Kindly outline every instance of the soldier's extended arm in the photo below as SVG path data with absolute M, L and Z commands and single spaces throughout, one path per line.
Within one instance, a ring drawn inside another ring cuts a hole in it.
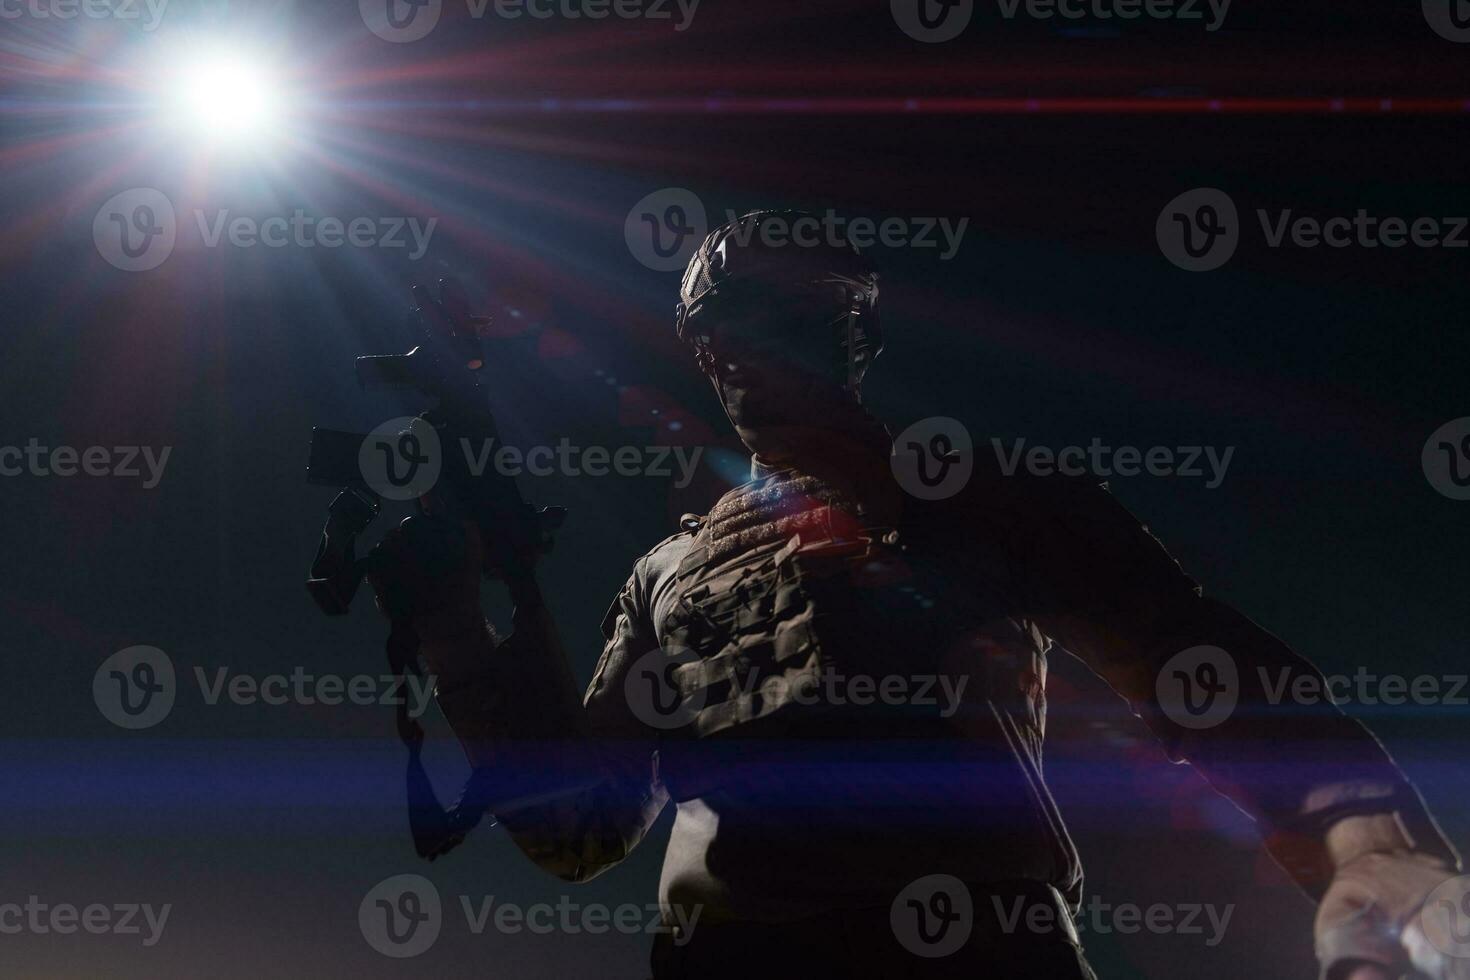
M 635 604 L 633 580 L 624 590 L 608 619 L 606 647 L 585 706 L 577 690 L 553 620 L 532 580 L 515 585 L 512 634 L 499 640 L 480 609 L 478 544 L 474 540 L 463 565 L 447 574 L 430 575 L 396 528 L 385 542 L 408 571 L 397 585 L 410 589 L 421 653 L 437 681 L 436 698 L 472 765 L 489 779 L 492 810 L 525 853 L 541 867 L 568 880 L 583 881 L 618 863 L 642 838 L 668 799 L 653 772 L 653 745 L 646 729 L 619 708 L 621 697 L 598 697 L 610 673 L 625 662 L 638 641 L 645 618 Z M 515 805 L 493 805 L 494 800 L 515 800 Z M 389 584 L 374 580 L 380 595 Z
M 1320 672 L 1279 640 L 1224 603 L 1203 596 L 1152 535 L 1102 488 L 1073 481 L 1040 481 L 1026 520 L 1018 521 L 1016 543 L 1041 628 L 1107 680 L 1162 741 L 1171 759 L 1192 763 L 1213 786 L 1257 820 L 1269 851 L 1311 896 L 1323 900 L 1318 921 L 1318 951 L 1326 968 L 1352 961 L 1403 965 L 1402 934 L 1429 891 L 1459 868 L 1459 857 L 1441 834 L 1417 794 L 1374 737 L 1332 703 Z M 1357 895 L 1345 894 L 1353 883 L 1364 885 L 1377 907 L 1369 915 Z M 1300 682 L 1322 696 L 1296 701 L 1283 695 Z

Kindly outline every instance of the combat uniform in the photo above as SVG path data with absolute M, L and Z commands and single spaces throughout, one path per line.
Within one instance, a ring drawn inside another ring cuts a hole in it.
M 794 229 L 811 215 L 763 210 L 710 233 L 685 272 L 676 321 L 744 444 L 797 466 L 753 465 L 752 479 L 639 559 L 604 621 L 605 649 L 580 707 L 548 613 L 538 602 L 517 605 L 515 631 L 438 700 L 501 802 L 494 812 L 531 859 L 569 881 L 587 880 L 625 859 L 671 800 L 678 806 L 658 894 L 667 911 L 700 909 L 691 934 L 659 937 L 653 957 L 657 977 L 1090 977 L 1068 917 L 1082 898 L 1081 864 L 1042 774 L 1048 658 L 1055 646 L 1080 658 L 1132 706 L 1175 761 L 1186 761 L 1259 823 L 1268 849 L 1312 897 L 1320 897 L 1344 862 L 1363 850 L 1412 850 L 1384 874 L 1424 890 L 1416 868 L 1447 876 L 1459 863 L 1415 793 L 1371 735 L 1325 699 L 1315 705 L 1273 705 L 1267 688 L 1322 676 L 1278 640 L 1197 588 L 1146 529 L 1093 480 L 1006 474 L 979 458 L 964 489 L 937 500 L 902 493 L 888 467 L 888 433 L 860 407 L 862 375 L 881 349 L 876 280 L 853 247 L 789 248 L 762 232 Z M 916 948 L 910 926 L 928 943 L 925 915 L 952 922 L 953 902 L 916 903 L 908 891 L 937 874 L 960 884 L 974 909 L 957 948 Z M 1330 924 L 1318 937 L 1322 962 L 1394 960 L 1397 937 L 1364 919 Z M 1345 852 L 1328 835 L 1349 817 L 1393 818 Z M 994 909 L 1047 912 L 1059 930 L 1000 928 Z M 1162 695 L 1178 673 L 1197 688 L 1182 712 Z M 1230 669 L 1228 683 L 1215 663 L 1172 666 L 1204 647 Z M 1414 911 L 1407 884 L 1394 916 Z M 485 628 L 477 610 L 463 631 Z
M 1243 617 L 1206 598 L 1150 534 L 1094 481 L 1003 475 L 980 465 L 962 494 L 935 502 L 894 496 L 891 486 L 842 486 L 791 470 L 771 471 L 756 464 L 752 479 L 639 560 L 604 622 L 606 644 L 585 700 L 584 751 L 573 764 L 585 788 L 556 800 L 499 813 L 531 859 L 568 880 L 586 880 L 624 859 L 671 798 L 678 808 L 659 886 L 663 905 L 702 909 L 699 928 L 680 945 L 663 938 L 654 953 L 660 976 L 744 976 L 785 945 L 779 963 L 841 957 L 835 976 L 968 976 L 1011 955 L 1033 966 L 1028 976 L 1086 977 L 1073 933 L 1002 937 L 980 924 L 966 949 L 942 959 L 917 958 L 898 946 L 889 925 L 894 898 L 913 880 L 940 872 L 969 884 L 979 921 L 1012 900 L 1075 909 L 1083 888 L 1080 862 L 1043 778 L 1047 661 L 1055 643 L 1081 658 L 1131 704 L 1176 760 L 1187 760 L 1262 825 L 1269 847 L 1309 892 L 1318 893 L 1332 873 L 1321 852 L 1317 818 L 1355 806 L 1399 811 L 1422 848 L 1452 855 L 1410 788 L 1372 736 L 1329 704 L 1310 712 L 1269 711 L 1261 677 L 1317 676 L 1313 668 Z M 1208 728 L 1181 727 L 1160 709 L 1155 691 L 1159 668 L 1177 653 L 1203 643 L 1229 650 L 1239 670 L 1239 705 L 1227 720 Z M 632 692 L 651 659 L 664 658 L 683 725 L 651 725 Z M 500 709 L 445 708 L 455 726 L 501 742 L 515 734 L 502 694 Z M 508 682 L 491 678 L 481 690 L 481 706 Z

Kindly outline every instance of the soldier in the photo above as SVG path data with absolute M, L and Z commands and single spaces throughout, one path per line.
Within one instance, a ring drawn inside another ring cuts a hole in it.
M 1327 701 L 1313 708 L 1272 706 L 1260 678 L 1322 678 L 1312 666 L 1232 608 L 1203 595 L 1158 542 L 1093 480 L 1002 475 L 978 465 L 960 493 L 905 495 L 893 477 L 891 436 L 861 405 L 862 376 L 881 349 L 876 279 L 855 249 L 840 243 L 804 247 L 766 232 L 801 221 L 799 213 L 755 212 L 710 234 L 683 279 L 676 324 L 752 457 L 751 478 L 640 558 L 604 620 L 605 647 L 584 699 L 578 697 L 549 613 L 529 575 L 513 583 L 514 633 L 498 641 L 480 611 L 476 535 L 458 572 L 434 576 L 408 534 L 389 537 L 407 570 L 373 586 L 411 609 L 444 711 L 477 771 L 503 784 L 496 816 L 534 863 L 569 881 L 587 881 L 626 858 L 671 799 L 677 810 L 658 895 L 676 929 L 654 941 L 655 978 L 837 975 L 1091 978 L 1070 920 L 1081 899 L 1081 866 L 1041 774 L 1047 658 L 1054 644 L 1081 659 L 1125 698 L 1177 761 L 1187 761 L 1260 825 L 1266 848 L 1319 904 L 1315 941 L 1325 978 L 1388 980 L 1413 966 L 1432 977 L 1470 977 L 1470 960 L 1451 958 L 1425 936 L 1424 901 L 1459 872 L 1459 858 L 1375 738 Z M 1169 701 L 1160 673 L 1183 686 L 1184 701 Z

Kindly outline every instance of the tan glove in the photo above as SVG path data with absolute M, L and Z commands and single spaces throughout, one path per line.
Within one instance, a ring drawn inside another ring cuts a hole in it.
M 1322 969 L 1321 980 L 1397 980 L 1405 975 L 1438 980 L 1470 980 L 1470 876 L 1456 876 L 1454 870 L 1437 858 L 1408 851 L 1364 852 L 1340 865 L 1319 907 L 1315 925 L 1316 952 Z

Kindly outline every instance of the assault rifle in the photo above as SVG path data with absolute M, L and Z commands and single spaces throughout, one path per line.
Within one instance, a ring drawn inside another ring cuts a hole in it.
M 530 572 L 537 556 L 551 549 L 553 533 L 565 519 L 564 508 L 536 508 L 523 499 L 512 477 L 496 472 L 494 467 L 472 470 L 466 446 L 498 445 L 498 431 L 480 378 L 485 355 L 482 337 L 491 318 L 470 314 L 462 288 L 453 280 L 440 280 L 437 300 L 423 285 L 412 289 L 421 336 L 419 345 L 405 353 L 357 357 L 357 379 L 364 388 L 412 389 L 430 400 L 429 407 L 405 426 L 366 435 L 322 428 L 313 429 L 307 475 L 309 483 L 338 487 L 308 578 L 307 589 L 321 610 L 329 616 L 345 616 L 364 577 L 377 573 L 391 579 L 393 556 L 380 549 L 358 558 L 357 540 L 379 514 L 383 498 L 414 501 L 421 522 L 431 510 L 435 517 L 474 521 L 484 544 L 483 576 L 504 579 L 519 602 L 536 586 Z M 435 798 L 419 759 L 424 730 L 408 713 L 405 689 L 407 674 L 418 674 L 418 642 L 407 608 L 395 608 L 391 595 L 384 610 L 391 623 L 387 657 L 398 679 L 397 706 L 399 735 L 409 750 L 408 788 L 410 821 L 418 854 L 431 860 L 454 847 L 482 817 L 487 803 L 476 795 L 477 780 L 472 776 L 458 804 L 446 813 Z M 463 559 L 463 553 L 438 556 L 446 568 Z

